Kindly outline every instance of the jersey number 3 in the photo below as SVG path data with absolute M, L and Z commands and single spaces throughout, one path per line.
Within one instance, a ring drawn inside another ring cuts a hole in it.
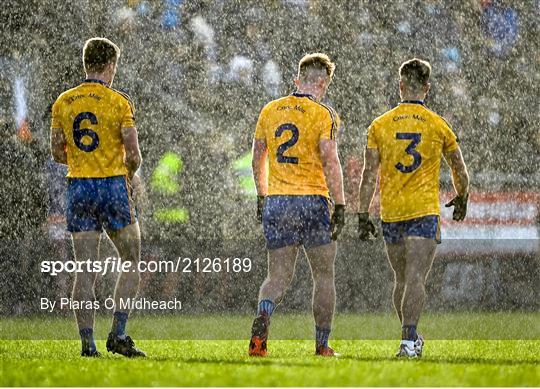
M 91 112 L 82 112 L 75 117 L 73 124 L 73 136 L 74 142 L 77 147 L 83 151 L 87 152 L 91 152 L 95 150 L 99 145 L 99 138 L 98 134 L 94 131 L 90 129 L 84 128 L 82 129 L 80 128 L 82 121 L 86 119 L 89 120 L 92 125 L 97 125 L 98 123 L 97 117 Z M 90 138 L 90 142 L 83 142 L 83 138 L 87 137 Z
M 285 131 L 291 131 L 292 137 L 287 141 L 281 144 L 278 148 L 276 154 L 278 163 L 285 163 L 298 164 L 298 157 L 285 156 L 284 153 L 290 148 L 296 144 L 299 138 L 299 130 L 295 125 L 290 123 L 286 123 L 279 126 L 276 130 L 275 134 L 276 138 L 280 137 Z
M 410 173 L 417 169 L 421 165 L 422 157 L 420 153 L 415 149 L 421 140 L 421 134 L 417 133 L 396 133 L 396 139 L 401 140 L 411 140 L 411 141 L 405 150 L 405 152 L 413 157 L 413 162 L 409 165 L 404 165 L 399 161 L 395 166 L 400 172 L 405 173 Z

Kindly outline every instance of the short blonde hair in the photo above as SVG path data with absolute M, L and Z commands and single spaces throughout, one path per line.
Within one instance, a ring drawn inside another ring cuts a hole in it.
M 97 38 L 92 38 L 86 41 L 83 50 L 83 64 L 86 72 L 96 72 L 98 73 L 103 72 L 108 64 L 117 62 L 120 55 L 120 51 L 119 47 L 107 38 L 95 37 Z
M 321 53 L 310 53 L 312 54 L 307 54 L 299 61 L 298 68 L 298 79 L 305 79 L 307 75 L 310 70 L 324 70 L 329 78 L 332 79 L 335 69 L 335 64 L 331 60 L 327 54 Z
M 418 90 L 428 83 L 431 73 L 431 66 L 429 62 L 416 58 L 414 58 L 405 62 L 400 66 L 399 71 L 400 79 L 409 87 L 415 90 Z

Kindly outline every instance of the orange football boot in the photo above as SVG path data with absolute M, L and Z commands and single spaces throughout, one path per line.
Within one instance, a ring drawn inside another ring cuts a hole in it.
M 328 357 L 332 357 L 340 355 L 336 353 L 335 353 L 333 349 L 330 347 L 325 347 L 321 345 L 317 345 L 319 346 L 316 346 L 316 350 L 315 354 L 321 356 Z
M 249 356 L 258 356 L 263 357 L 267 356 L 267 343 L 269 323 L 269 317 L 265 314 L 261 314 L 260 316 L 256 317 L 253 323 L 252 328 L 252 335 L 249 346 Z

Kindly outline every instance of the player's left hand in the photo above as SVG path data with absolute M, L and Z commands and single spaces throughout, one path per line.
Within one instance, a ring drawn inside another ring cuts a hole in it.
M 144 208 L 146 201 L 146 194 L 144 186 L 141 178 L 139 174 L 135 173 L 132 178 L 128 179 L 128 188 L 130 191 L 130 195 L 134 202 L 138 210 L 141 211 L 141 208 Z
M 330 227 L 332 235 L 332 240 L 336 241 L 340 234 L 345 224 L 345 205 L 341 204 L 336 204 L 334 207 L 334 211 L 332 215 Z
M 466 196 L 459 196 L 459 195 L 453 198 L 450 202 L 445 205 L 445 207 L 454 207 L 453 214 L 453 220 L 458 221 L 462 221 L 465 217 L 467 212 L 468 194 L 464 195 Z
M 377 229 L 374 223 L 370 219 L 368 211 L 362 213 L 358 213 L 358 219 L 359 223 L 358 226 L 359 236 L 360 240 L 365 241 L 371 241 L 375 239 L 378 235 Z
M 257 196 L 257 221 L 260 223 L 262 223 L 263 212 L 264 206 L 265 196 Z

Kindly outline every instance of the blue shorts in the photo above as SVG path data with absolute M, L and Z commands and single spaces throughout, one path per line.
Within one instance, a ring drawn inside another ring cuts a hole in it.
M 405 238 L 409 236 L 415 236 L 430 239 L 434 239 L 437 243 L 441 243 L 440 236 L 439 216 L 434 215 L 430 215 L 413 219 L 397 222 L 382 222 L 382 230 L 385 241 L 390 244 L 396 244 L 400 242 Z
M 67 230 L 71 232 L 96 231 L 102 231 L 104 227 L 106 230 L 113 231 L 119 230 L 135 222 L 136 218 L 135 211 L 128 191 L 126 177 L 124 176 L 114 176 L 116 177 L 98 178 L 68 178 L 67 199 Z
M 268 249 L 271 250 L 289 246 L 302 245 L 306 248 L 314 247 L 331 243 L 330 218 L 330 208 L 329 199 L 323 196 L 315 195 L 297 196 L 278 195 L 266 197 L 263 214 L 263 229 Z

